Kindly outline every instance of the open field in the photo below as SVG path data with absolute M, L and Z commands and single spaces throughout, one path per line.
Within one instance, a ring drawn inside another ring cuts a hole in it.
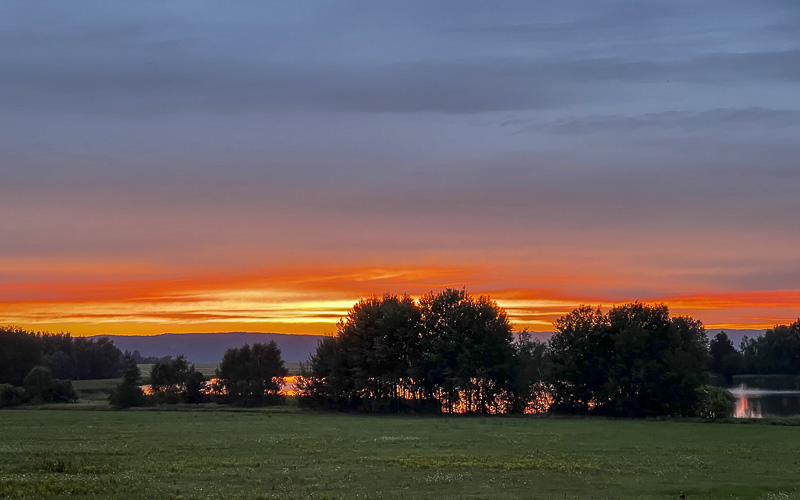
M 687 498 L 743 498 L 784 499 L 799 498 L 800 457 L 796 445 L 800 436 L 800 428 L 759 425 L 532 418 L 463 418 L 318 414 L 286 409 L 243 411 L 194 411 L 122 411 L 0 410 L 0 497 L 20 498 L 73 497 L 131 498 L 297 498 L 310 497 L 385 498 L 456 497 L 485 498 L 677 498 L 682 491 Z

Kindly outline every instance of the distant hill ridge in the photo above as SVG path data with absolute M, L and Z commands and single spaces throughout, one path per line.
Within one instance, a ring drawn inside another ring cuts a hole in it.
M 98 335 L 93 338 L 104 337 L 111 339 L 117 347 L 124 351 L 139 350 L 144 357 L 154 356 L 158 357 L 183 355 L 192 363 L 218 363 L 227 349 L 240 347 L 246 344 L 264 343 L 273 340 L 278 344 L 284 360 L 288 362 L 306 361 L 316 349 L 318 341 L 325 336 L 319 335 L 268 333 L 255 332 L 222 332 L 218 333 L 184 333 L 180 334 L 170 333 L 150 336 L 130 335 Z
M 181 334 L 169 333 L 150 336 L 99 335 L 92 338 L 105 337 L 110 339 L 122 350 L 139 350 L 143 357 L 156 356 L 156 357 L 185 355 L 188 360 L 194 363 L 216 363 L 220 361 L 225 351 L 230 348 L 237 348 L 247 344 L 263 343 L 275 340 L 282 352 L 283 359 L 288 362 L 306 361 L 316 349 L 318 342 L 325 336 L 306 334 L 290 334 L 251 332 L 220 332 L 218 333 L 185 333 Z M 726 332 L 738 349 L 742 336 L 755 337 L 763 334 L 764 330 L 726 329 Z M 531 332 L 536 339 L 546 341 L 553 332 Z M 712 339 L 721 329 L 708 329 L 708 336 Z

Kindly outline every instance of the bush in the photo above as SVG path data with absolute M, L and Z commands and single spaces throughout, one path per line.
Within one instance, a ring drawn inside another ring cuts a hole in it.
M 36 401 L 47 402 L 67 402 L 75 400 L 77 396 L 72 386 L 71 381 L 54 379 L 49 368 L 42 366 L 35 366 L 26 376 L 24 380 L 24 387 L 28 397 Z
M 702 418 L 715 420 L 730 417 L 733 413 L 735 400 L 732 394 L 727 389 L 714 386 L 704 386 L 698 389 L 698 393 L 696 413 Z
M 123 375 L 123 380 L 112 392 L 109 396 L 109 401 L 116 409 L 123 409 L 135 406 L 145 406 L 150 402 L 139 385 L 141 381 L 141 374 L 139 369 L 132 359 L 125 359 L 124 361 L 127 365 Z
M 3 408 L 18 405 L 26 403 L 29 399 L 24 388 L 20 387 L 16 387 L 9 384 L 0 384 L 0 408 Z

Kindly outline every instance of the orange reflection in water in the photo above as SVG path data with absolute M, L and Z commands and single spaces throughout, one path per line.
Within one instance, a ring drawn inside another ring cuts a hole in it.
M 760 403 L 758 399 L 753 400 L 755 404 L 751 405 L 748 397 L 743 395 L 737 397 L 735 404 L 734 415 L 735 418 L 762 418 L 762 412 Z

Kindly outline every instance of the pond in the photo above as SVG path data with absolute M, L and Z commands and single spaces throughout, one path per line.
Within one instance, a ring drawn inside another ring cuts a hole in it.
M 729 389 L 735 399 L 734 417 L 739 418 L 789 417 L 800 417 L 800 391 L 794 390 L 769 390 L 750 387 L 743 385 Z

